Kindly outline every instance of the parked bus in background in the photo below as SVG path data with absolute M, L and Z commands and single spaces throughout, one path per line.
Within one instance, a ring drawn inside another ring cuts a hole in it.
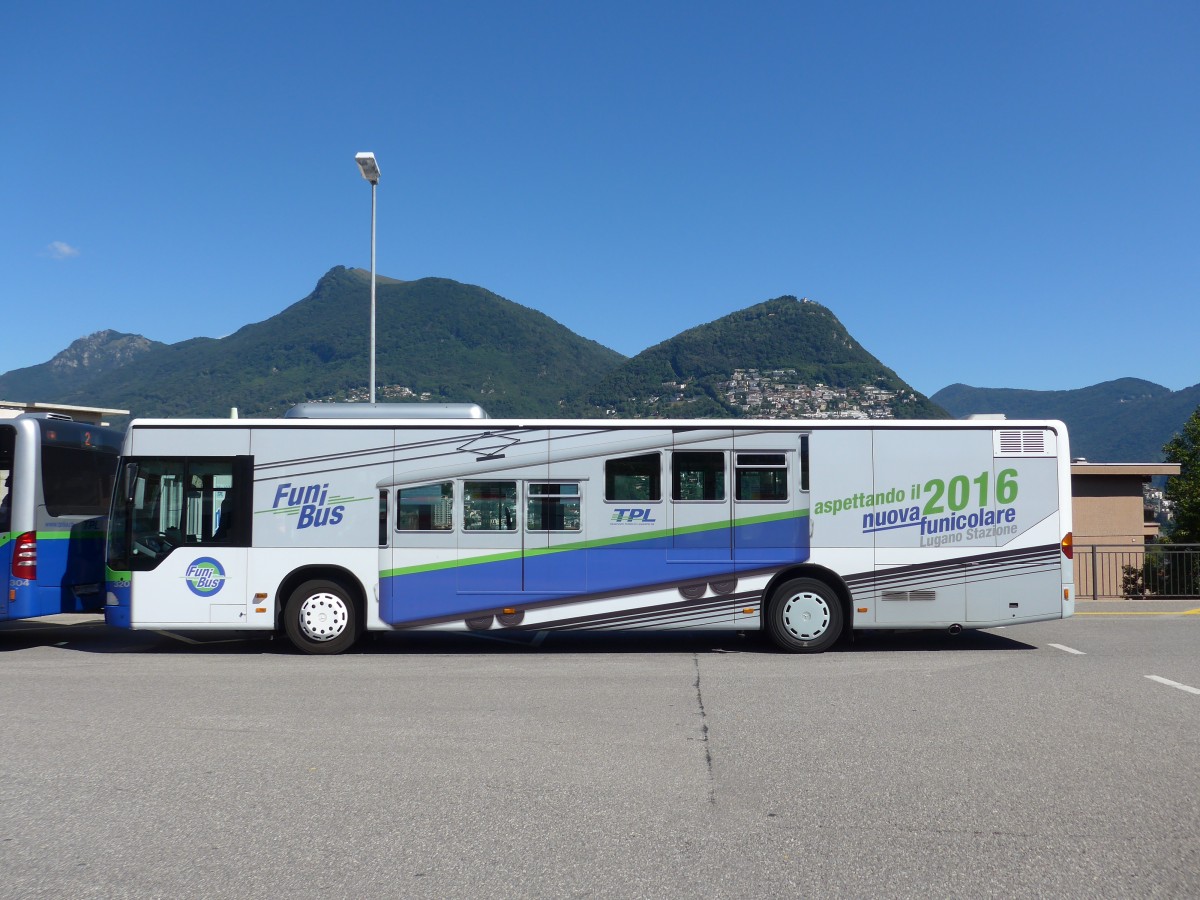
M 0 607 L 0 622 L 64 613 L 99 612 L 103 605 L 105 523 L 123 432 L 98 422 L 99 414 L 124 412 L 80 407 L 68 408 L 98 420 L 90 423 L 56 412 L 22 412 L 26 405 L 6 404 L 4 410 L 15 414 L 0 418 L 0 564 L 8 578 L 4 600 Z
M 234 629 L 282 633 L 306 653 L 335 653 L 349 648 L 363 630 L 762 629 L 783 651 L 822 652 L 851 631 L 985 627 L 1068 617 L 1074 612 L 1068 436 L 1063 423 L 1043 421 L 637 420 L 492 421 L 477 407 L 308 404 L 277 420 L 134 420 L 126 433 L 109 522 L 106 622 L 120 627 L 175 630 Z

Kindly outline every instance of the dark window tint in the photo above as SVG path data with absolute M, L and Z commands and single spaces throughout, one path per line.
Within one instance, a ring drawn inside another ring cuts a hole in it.
M 463 528 L 468 531 L 515 531 L 517 526 L 517 496 L 516 483 L 509 481 L 464 481 Z
M 661 466 L 660 455 L 655 453 L 607 460 L 605 464 L 605 499 L 609 501 L 660 501 L 662 496 L 661 483 Z
M 50 418 L 37 421 L 41 442 L 42 492 L 50 516 L 71 515 L 98 516 L 107 512 L 122 436 L 121 432 L 106 427 Z
M 686 501 L 717 501 L 725 499 L 725 454 L 719 451 L 676 451 L 672 457 L 672 499 Z
M 810 469 L 809 446 L 809 436 L 805 435 L 801 437 L 800 464 L 800 491 L 810 491 Z
M 453 521 L 453 482 L 443 482 L 434 484 L 408 488 L 401 488 L 398 492 L 397 521 L 396 528 L 400 531 L 447 531 L 452 529 Z
M 388 492 L 385 490 L 380 490 L 378 499 L 379 503 L 378 508 L 378 543 L 381 548 L 388 544 Z
M 786 457 L 781 453 L 740 453 L 736 455 L 735 490 L 735 498 L 740 501 L 783 501 L 788 499 Z
M 118 458 L 110 453 L 59 446 L 42 446 L 42 482 L 47 511 L 50 516 L 75 515 L 99 516 L 107 512 Z
M 532 531 L 579 531 L 581 527 L 580 491 L 578 483 L 553 483 L 551 484 L 532 484 L 528 486 L 529 495 L 527 499 L 527 530 Z

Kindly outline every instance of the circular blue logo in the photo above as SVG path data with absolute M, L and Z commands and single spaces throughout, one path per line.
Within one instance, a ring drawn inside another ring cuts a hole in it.
M 218 593 L 224 585 L 226 575 L 224 569 L 218 561 L 209 557 L 202 557 L 192 562 L 188 567 L 184 576 L 190 590 L 199 597 L 210 597 Z

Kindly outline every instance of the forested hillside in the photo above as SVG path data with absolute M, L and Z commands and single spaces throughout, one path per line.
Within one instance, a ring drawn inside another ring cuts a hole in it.
M 1098 462 L 1154 462 L 1162 460 L 1162 447 L 1200 404 L 1200 385 L 1173 392 L 1167 388 L 1141 379 L 1125 378 L 1074 390 L 1042 391 L 971 387 L 963 384 L 954 384 L 935 393 L 931 399 L 956 416 L 978 413 L 1003 413 L 1010 418 L 1051 418 L 1063 420 L 1068 427 L 1073 455 Z

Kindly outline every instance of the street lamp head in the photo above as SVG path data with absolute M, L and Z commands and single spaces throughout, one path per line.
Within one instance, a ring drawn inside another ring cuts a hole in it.
M 380 179 L 380 171 L 373 152 L 361 152 L 356 154 L 356 161 L 359 166 L 363 178 L 373 184 L 377 184 Z

